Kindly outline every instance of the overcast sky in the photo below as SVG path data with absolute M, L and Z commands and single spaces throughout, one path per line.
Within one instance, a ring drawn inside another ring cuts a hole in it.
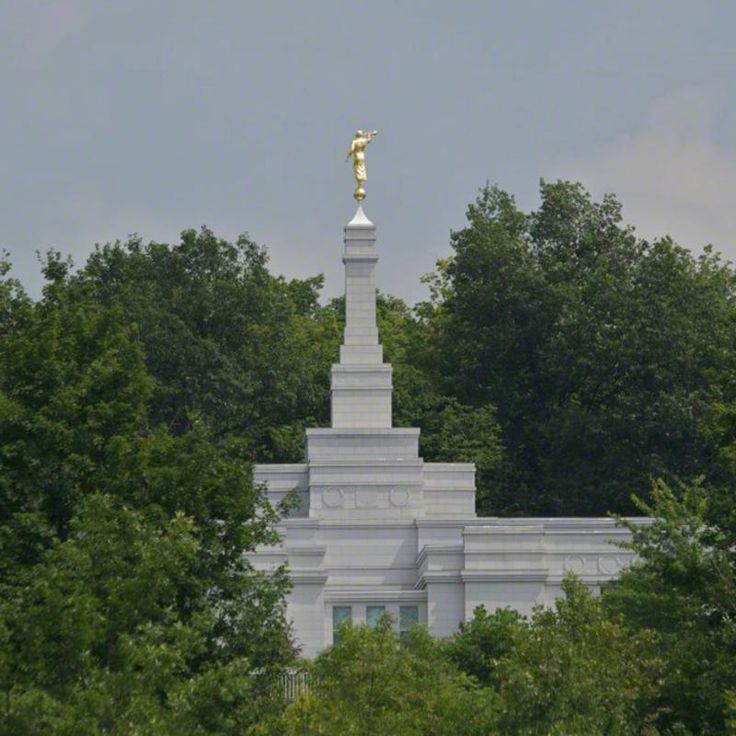
M 425 2 L 236 0 L 168 1 L 0 0 L 0 247 L 10 251 L 15 273 L 35 295 L 42 284 L 35 252 L 54 247 L 82 263 L 94 244 L 138 233 L 146 240 L 176 242 L 180 230 L 205 224 L 226 238 L 245 232 L 268 248 L 273 270 L 293 278 L 325 273 L 327 296 L 342 292 L 341 229 L 354 213 L 352 170 L 343 158 L 356 127 L 377 128 L 381 133 L 368 150 L 367 213 L 379 227 L 379 288 L 414 302 L 426 294 L 418 278 L 449 250 L 449 231 L 463 226 L 465 208 L 487 179 L 514 194 L 522 208 L 536 207 L 539 178 L 577 178 L 597 196 L 611 190 L 623 201 L 625 217 L 646 237 L 668 234 L 698 252 L 707 241 L 736 260 L 736 2 L 542 0 Z

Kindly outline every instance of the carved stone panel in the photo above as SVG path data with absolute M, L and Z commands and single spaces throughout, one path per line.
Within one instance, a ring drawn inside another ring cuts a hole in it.
M 563 567 L 564 571 L 568 572 L 580 573 L 584 570 L 586 563 L 585 557 L 581 555 L 573 554 L 572 555 L 568 555 L 564 558 Z
M 626 560 L 618 555 L 599 555 L 598 560 L 598 572 L 605 575 L 618 575 L 626 564 Z
M 344 507 L 344 492 L 338 488 L 326 488 L 322 494 L 322 501 L 324 506 L 328 508 L 337 509 Z
M 361 489 L 356 491 L 355 496 L 355 502 L 356 508 L 373 508 L 378 506 L 378 493 L 376 490 L 368 489 Z
M 407 506 L 410 499 L 410 493 L 406 488 L 398 487 L 393 487 L 389 493 L 389 501 L 392 506 L 399 508 Z

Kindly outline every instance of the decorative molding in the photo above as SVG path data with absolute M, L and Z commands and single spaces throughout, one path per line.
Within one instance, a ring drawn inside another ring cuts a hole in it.
M 454 584 L 461 585 L 463 580 L 459 571 L 428 571 L 421 575 L 416 585 L 418 589 L 424 590 L 428 584 L 438 583 L 443 584 Z
M 577 554 L 566 555 L 563 561 L 563 570 L 578 573 L 582 572 L 585 568 L 586 564 L 586 560 L 584 556 Z
M 317 518 L 303 517 L 290 517 L 280 521 L 276 526 L 277 531 L 284 533 L 288 528 L 311 529 L 318 529 L 321 523 L 321 520 Z
M 324 571 L 308 571 L 298 570 L 300 571 L 289 570 L 289 578 L 293 583 L 301 585 L 323 585 L 327 582 L 328 576 Z
M 252 467 L 255 474 L 262 473 L 274 474 L 281 473 L 301 473 L 306 471 L 309 466 L 305 463 L 301 464 L 257 464 Z
M 410 492 L 407 488 L 401 487 L 394 487 L 389 492 L 389 501 L 392 506 L 398 508 L 406 507 L 409 503 L 410 499 Z
M 546 583 L 548 575 L 546 570 L 521 570 L 509 570 L 496 572 L 492 572 L 480 570 L 465 570 L 461 571 L 461 577 L 465 583 L 484 582 L 496 583 L 499 582 L 535 582 Z
M 358 479 L 350 479 L 349 484 L 349 489 L 358 489 L 362 488 L 387 490 L 396 485 L 396 478 L 392 480 Z M 311 489 L 311 493 L 319 493 L 332 488 L 338 488 L 343 485 L 348 485 L 344 479 L 336 480 L 335 485 L 325 482 L 328 478 L 323 477 L 312 484 Z M 383 465 L 379 466 L 374 460 L 367 456 L 364 463 L 360 465 L 353 463 L 355 469 L 363 471 L 373 468 L 378 468 L 382 470 L 387 466 Z M 422 480 L 414 480 L 412 476 L 400 479 L 403 487 L 420 489 L 422 486 Z M 399 466 L 401 461 L 397 461 L 395 466 Z M 331 464 L 331 467 L 336 467 L 336 464 Z M 389 471 L 394 470 L 394 468 L 389 468 Z M 366 472 L 363 477 L 367 476 Z
M 291 546 L 286 549 L 286 553 L 290 556 L 324 556 L 327 549 L 325 545 L 317 545 L 313 546 Z
M 618 575 L 621 571 L 629 562 L 618 555 L 599 555 L 598 557 L 597 564 L 598 572 L 604 575 Z
M 325 488 L 322 493 L 322 502 L 325 507 L 332 509 L 336 509 L 343 508 L 344 504 L 344 492 L 339 488 Z
M 585 528 L 565 527 L 560 528 L 545 526 L 545 534 L 549 536 L 566 536 L 575 535 L 586 536 L 590 535 L 599 536 L 606 535 L 605 538 L 600 540 L 601 545 L 614 545 L 618 543 L 612 540 L 612 537 L 630 538 L 630 533 L 627 529 L 623 529 L 613 526 L 607 526 L 602 524 Z
M 511 526 L 504 525 L 494 526 L 490 526 L 467 527 L 463 529 L 464 536 L 477 536 L 490 535 L 497 536 L 501 535 L 536 536 L 540 536 L 544 534 L 544 527 L 541 525 Z
M 369 489 L 359 489 L 355 491 L 355 504 L 356 508 L 376 508 L 378 505 L 378 493 Z
M 600 573 L 584 573 L 577 574 L 577 576 L 581 582 L 588 586 L 598 586 L 606 582 L 610 581 L 611 577 L 599 574 Z M 562 585 L 565 579 L 565 573 L 551 573 L 548 576 L 546 581 L 547 585 Z
M 329 571 L 331 574 L 336 573 L 391 573 L 397 571 L 415 570 L 416 568 L 414 564 L 402 565 L 393 565 L 389 568 L 384 565 L 365 565 L 361 564 L 355 565 L 335 565 L 329 564 Z
M 432 519 L 426 518 L 422 519 L 418 517 L 413 523 L 419 528 L 456 528 L 461 531 L 477 519 L 473 516 L 456 516 L 458 517 Z
M 367 589 L 363 590 L 353 589 L 327 588 L 324 593 L 324 602 L 377 602 L 394 603 L 398 602 L 423 603 L 428 599 L 425 591 L 416 590 L 393 590 Z
M 404 428 L 393 427 L 389 428 L 312 428 L 306 429 L 306 434 L 308 438 L 327 437 L 325 438 L 364 437 L 384 437 L 403 436 L 418 437 L 420 432 L 419 428 Z M 359 366 L 344 366 L 341 368 L 347 372 L 358 372 L 365 370 Z M 383 371 L 387 370 L 381 366 L 371 366 L 370 371 L 378 369 Z
M 382 529 L 393 528 L 398 529 L 415 528 L 415 519 L 398 520 L 384 519 L 366 519 L 362 520 L 344 519 L 327 519 L 319 519 L 319 526 L 325 528 L 332 528 L 337 527 L 341 529 L 351 530 L 360 529 Z
M 616 526 L 613 520 L 605 517 L 595 518 L 570 519 L 548 518 L 526 518 L 517 520 L 497 517 L 483 517 L 467 516 L 451 519 L 416 519 L 417 527 L 441 528 L 452 527 L 462 527 L 463 531 L 481 528 L 480 533 L 496 533 L 501 526 L 512 530 L 517 527 L 541 526 L 544 535 L 592 535 L 602 537 L 601 544 L 609 544 L 610 537 L 617 536 L 624 538 L 630 535 L 627 529 Z M 642 526 L 649 526 L 653 521 L 648 516 L 629 519 Z
M 445 472 L 448 470 L 468 472 L 475 472 L 476 468 L 475 463 L 459 462 L 427 462 L 425 465 L 425 471 L 431 472 Z
M 416 559 L 416 566 L 418 569 L 429 556 L 434 554 L 443 555 L 453 554 L 462 555 L 464 548 L 462 544 L 450 545 L 424 545 Z
M 423 459 L 415 457 L 395 457 L 379 458 L 368 455 L 362 455 L 349 458 L 341 457 L 319 457 L 310 459 L 309 466 L 310 470 L 319 469 L 345 468 L 356 469 L 397 470 L 415 472 L 422 470 Z M 408 479 L 405 484 L 411 484 L 422 485 L 422 479 L 414 481 Z M 350 486 L 368 482 L 356 479 L 357 483 L 351 479 Z

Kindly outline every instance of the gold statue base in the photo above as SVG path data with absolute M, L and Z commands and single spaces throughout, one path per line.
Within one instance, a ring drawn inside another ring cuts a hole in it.
M 361 185 L 354 191 L 354 199 L 359 202 L 361 202 L 365 199 L 366 195 L 365 189 Z

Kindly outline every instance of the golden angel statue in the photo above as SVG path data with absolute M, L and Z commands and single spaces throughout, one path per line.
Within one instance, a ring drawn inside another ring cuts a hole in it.
M 365 156 L 365 148 L 373 139 L 377 135 L 377 131 L 367 131 L 357 130 L 351 144 L 346 160 L 352 156 L 353 160 L 353 169 L 356 182 L 356 188 L 353 196 L 359 202 L 365 199 L 365 195 L 364 183 L 367 179 Z

